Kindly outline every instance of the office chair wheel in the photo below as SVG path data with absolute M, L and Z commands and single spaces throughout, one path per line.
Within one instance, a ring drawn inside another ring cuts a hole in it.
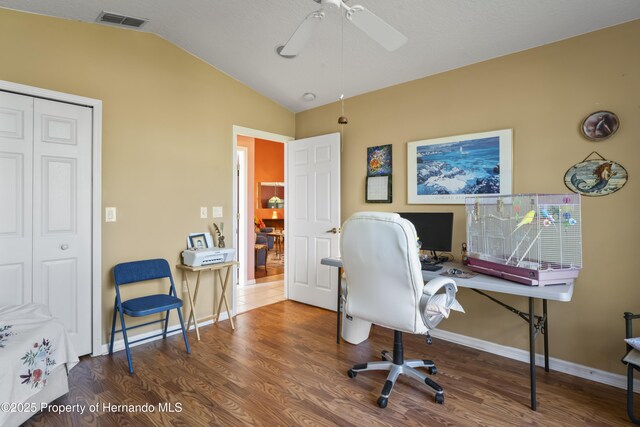
M 381 357 L 382 361 L 386 361 L 387 359 L 386 360 L 386 355 L 390 354 L 389 351 L 385 350 L 384 349 L 381 353 Z
M 386 407 L 388 403 L 388 398 L 387 398 L 380 396 L 377 401 L 377 405 L 381 408 L 386 408 Z
M 434 375 L 438 372 L 436 367 L 434 366 L 428 368 L 428 371 L 430 375 Z
M 349 378 L 355 378 L 357 376 L 357 372 L 352 369 L 349 369 L 347 373 Z
M 435 402 L 438 404 L 443 404 L 444 402 L 444 394 L 436 394 L 435 397 Z

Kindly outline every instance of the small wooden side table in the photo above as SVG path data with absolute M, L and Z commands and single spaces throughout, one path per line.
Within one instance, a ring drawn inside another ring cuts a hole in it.
M 200 338 L 197 317 L 195 310 L 200 284 L 200 276 L 203 271 L 210 271 L 214 272 L 213 282 L 215 287 L 215 282 L 216 274 L 221 284 L 221 297 L 216 312 L 214 324 L 218 322 L 223 301 L 231 324 L 232 330 L 235 330 L 232 314 L 226 298 L 226 291 L 233 266 L 239 265 L 238 262 L 233 261 L 231 262 L 221 263 L 195 267 L 180 264 L 175 267 L 182 270 L 183 284 L 186 284 L 188 296 L 190 304 L 190 311 L 187 322 L 186 329 L 189 330 L 192 319 L 194 323 L 198 342 Z M 196 282 L 195 291 L 192 297 L 190 289 L 189 272 L 196 272 Z M 223 280 L 222 273 L 223 268 L 227 270 Z
M 277 231 L 265 233 L 269 236 L 275 237 L 274 238 L 274 246 L 276 250 L 276 255 L 279 260 L 283 252 L 283 248 L 284 232 L 280 230 L 277 230 Z

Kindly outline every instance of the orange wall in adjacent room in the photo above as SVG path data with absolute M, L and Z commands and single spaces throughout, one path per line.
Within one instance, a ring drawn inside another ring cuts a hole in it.
M 284 182 L 284 144 L 256 138 L 255 141 L 255 180 L 254 184 L 255 196 L 255 215 L 263 219 L 268 219 L 272 218 L 273 212 L 275 210 L 279 219 L 284 219 L 284 209 L 272 209 L 260 208 L 259 199 L 259 182 Z

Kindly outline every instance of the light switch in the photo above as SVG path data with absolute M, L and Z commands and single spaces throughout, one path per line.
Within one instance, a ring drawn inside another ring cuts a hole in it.
M 105 210 L 105 222 L 116 222 L 116 207 L 106 207 Z
M 218 218 L 223 217 L 223 208 L 214 206 L 213 208 L 212 206 L 212 217 L 214 218 Z
M 201 207 L 200 210 L 200 218 L 205 219 L 208 217 L 208 208 L 206 207 Z

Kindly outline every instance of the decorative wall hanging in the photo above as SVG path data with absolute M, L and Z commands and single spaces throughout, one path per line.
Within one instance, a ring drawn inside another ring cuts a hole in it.
M 594 197 L 607 195 L 616 192 L 626 184 L 628 177 L 626 169 L 621 165 L 611 160 L 607 160 L 598 153 L 594 151 L 581 162 L 576 164 L 567 170 L 564 178 L 565 184 L 570 190 L 581 195 Z M 590 157 L 595 154 L 599 158 L 589 160 Z
M 367 147 L 367 176 L 365 194 L 365 200 L 369 203 L 392 203 L 392 144 L 387 145 Z
M 512 129 L 505 129 L 495 131 L 454 136 L 420 141 L 409 142 L 407 167 L 408 173 L 408 203 L 464 204 L 466 196 L 480 194 L 488 195 L 511 194 L 512 176 Z
M 608 111 L 599 111 L 591 114 L 584 119 L 581 126 L 581 132 L 584 137 L 592 141 L 602 141 L 613 135 L 619 129 L 619 120 L 616 114 Z
M 368 176 L 366 182 L 366 203 L 392 203 L 392 180 L 391 175 L 382 175 L 380 176 Z
M 371 176 L 392 175 L 392 144 L 370 147 L 367 148 L 367 176 Z

